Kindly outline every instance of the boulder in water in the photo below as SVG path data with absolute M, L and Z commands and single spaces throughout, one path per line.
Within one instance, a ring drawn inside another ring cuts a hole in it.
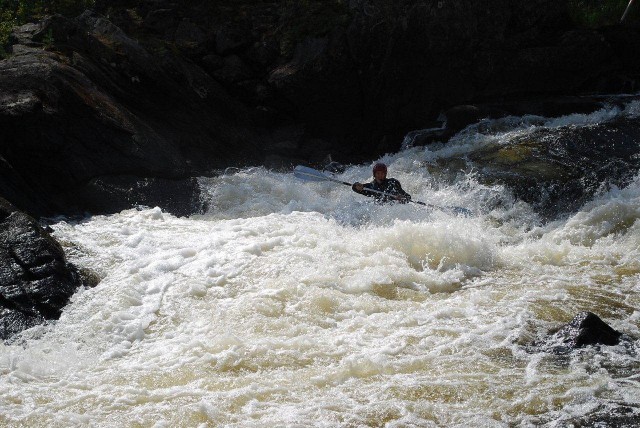
M 61 246 L 33 218 L 18 210 L 4 199 L 0 198 L 0 339 L 5 340 L 21 331 L 49 320 L 58 319 L 73 293 L 83 284 L 81 274 L 74 266 L 67 262 Z
M 615 186 L 621 188 L 632 182 L 640 166 L 640 127 L 636 118 L 619 117 L 596 124 L 572 125 L 550 128 L 539 127 L 528 132 L 516 133 L 505 140 L 490 142 L 465 156 L 458 163 L 448 162 L 455 168 L 478 172 L 479 181 L 489 185 L 502 184 L 511 189 L 515 197 L 528 203 L 545 219 L 555 219 L 574 212 L 587 202 L 599 191 Z
M 611 327 L 595 314 L 588 311 L 584 311 L 577 314 L 569 323 L 564 325 L 547 340 L 542 346 L 543 349 L 559 354 L 567 353 L 573 350 L 593 345 L 606 345 L 611 346 L 619 344 L 626 336 Z
M 572 321 L 561 328 L 554 336 L 560 338 L 563 343 L 573 348 L 578 348 L 590 345 L 596 345 L 600 344 L 607 345 L 614 345 L 618 344 L 622 334 L 611 327 L 607 324 L 595 314 L 591 312 L 585 311 L 576 315 Z

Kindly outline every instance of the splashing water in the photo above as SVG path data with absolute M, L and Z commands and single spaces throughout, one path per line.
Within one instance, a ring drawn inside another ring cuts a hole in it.
M 587 123 L 630 112 L 631 107 L 594 116 L 575 116 L 553 121 L 522 118 L 516 123 L 492 123 L 493 130 L 469 129 L 439 148 L 410 148 L 383 159 L 413 198 L 435 205 L 468 207 L 474 214 L 468 218 L 411 204 L 380 206 L 334 183 L 303 183 L 288 175 L 255 168 L 200 180 L 209 208 L 207 214 L 178 219 L 156 208 L 124 211 L 116 215 L 92 217 L 79 222 L 60 221 L 52 227 L 75 264 L 95 270 L 103 279 L 97 287 L 78 292 L 58 322 L 28 330 L 12 343 L 0 345 L 0 426 L 71 426 L 244 426 L 532 426 L 557 424 L 607 409 L 640 407 L 639 358 L 635 350 L 622 347 L 585 348 L 563 361 L 525 346 L 586 309 L 597 313 L 615 328 L 630 335 L 639 335 L 640 215 L 640 180 L 602 193 L 569 217 L 544 224 L 529 205 L 514 199 L 506 187 L 482 185 L 472 173 L 441 182 L 423 168 L 424 161 L 466 152 L 484 143 L 535 127 Z M 371 175 L 369 166 L 352 166 L 339 177 L 345 181 L 365 181 Z

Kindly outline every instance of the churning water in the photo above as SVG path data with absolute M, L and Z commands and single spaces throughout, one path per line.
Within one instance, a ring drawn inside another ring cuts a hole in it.
M 640 337 L 640 180 L 599 193 L 576 213 L 545 224 L 528 204 L 515 199 L 506 187 L 482 185 L 472 173 L 441 181 L 425 169 L 425 162 L 466 152 L 535 128 L 587 124 L 630 112 L 613 108 L 591 116 L 574 116 L 550 122 L 536 118 L 513 118 L 493 123 L 491 130 L 468 129 L 448 144 L 435 148 L 409 148 L 383 159 L 414 199 L 436 205 L 466 207 L 474 214 L 466 217 L 413 204 L 379 207 L 337 183 L 302 183 L 289 173 L 276 173 L 258 167 L 201 180 L 210 212 L 180 219 L 155 208 L 142 208 L 76 222 L 60 221 L 52 226 L 73 263 L 93 270 L 103 279 L 97 287 L 78 292 L 58 322 L 28 330 L 14 343 L 0 345 L 0 425 L 39 427 L 93 426 L 161 427 L 376 426 L 559 426 L 586 415 L 640 407 L 640 361 L 636 344 L 585 348 L 560 358 L 528 346 L 585 309 L 594 312 L 619 331 Z M 349 167 L 339 178 L 347 182 L 369 180 L 370 165 Z

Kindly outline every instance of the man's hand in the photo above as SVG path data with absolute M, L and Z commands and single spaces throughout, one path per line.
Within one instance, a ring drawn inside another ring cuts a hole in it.
M 359 192 L 362 192 L 364 187 L 361 183 L 357 182 L 352 186 Z

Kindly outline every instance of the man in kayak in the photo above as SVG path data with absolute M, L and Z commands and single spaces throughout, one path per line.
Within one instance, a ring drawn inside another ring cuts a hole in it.
M 352 185 L 352 190 L 357 193 L 375 198 L 376 202 L 383 203 L 397 201 L 401 203 L 407 203 L 411 200 L 411 196 L 403 190 L 399 181 L 392 178 L 387 178 L 387 166 L 383 163 L 376 163 L 373 168 L 373 175 L 374 179 L 372 182 L 364 184 L 357 182 Z M 371 190 L 387 193 L 389 195 L 384 195 Z

